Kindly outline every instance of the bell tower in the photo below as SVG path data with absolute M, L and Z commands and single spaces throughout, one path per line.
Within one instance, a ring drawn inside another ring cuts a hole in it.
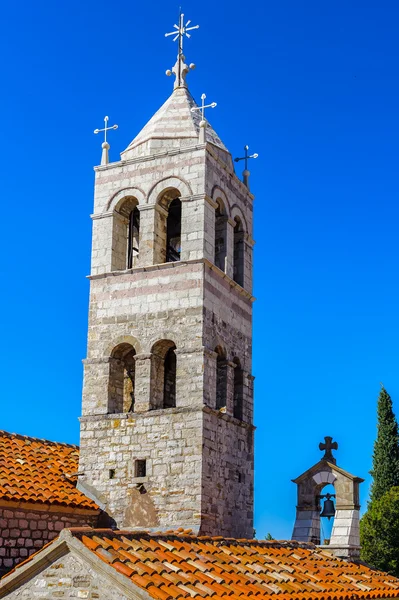
M 128 146 L 118 162 L 108 163 L 108 143 L 101 165 L 95 168 L 95 186 L 87 357 L 84 362 L 84 381 L 81 424 L 79 488 L 98 502 L 107 517 L 120 528 L 176 529 L 185 526 L 199 533 L 249 538 L 253 537 L 253 403 L 252 350 L 252 222 L 253 198 L 247 186 L 235 176 L 231 155 L 209 123 L 205 121 L 188 90 L 185 78 L 189 70 L 179 46 L 179 56 L 173 71 L 176 78 L 173 93 Z

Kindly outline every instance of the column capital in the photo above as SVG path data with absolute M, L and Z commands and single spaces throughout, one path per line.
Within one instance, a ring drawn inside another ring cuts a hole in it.
M 216 210 L 217 206 L 218 208 L 218 203 L 209 196 L 205 194 L 204 197 L 205 200 Z
M 151 359 L 152 355 L 152 353 L 142 353 L 134 355 L 134 360 L 137 361 L 143 360 L 147 360 Z
M 158 203 L 151 203 L 153 204 L 148 204 L 138 205 L 137 207 L 140 212 L 144 212 L 150 210 L 155 210 L 167 217 L 168 211 L 164 208 Z

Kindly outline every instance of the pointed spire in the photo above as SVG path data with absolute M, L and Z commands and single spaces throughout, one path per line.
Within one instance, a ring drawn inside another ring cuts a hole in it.
M 191 22 L 189 19 L 185 25 L 184 22 L 184 15 L 180 10 L 179 21 L 179 25 L 174 25 L 175 30 L 165 34 L 165 37 L 174 36 L 172 41 L 178 41 L 178 51 L 177 60 L 172 70 L 168 69 L 166 72 L 167 76 L 175 75 L 174 89 L 181 87 L 187 87 L 186 81 L 186 77 L 190 70 L 195 68 L 194 62 L 189 65 L 185 64 L 185 57 L 183 53 L 183 47 L 184 35 L 189 39 L 192 35 L 188 32 L 199 28 L 199 25 L 189 27 Z

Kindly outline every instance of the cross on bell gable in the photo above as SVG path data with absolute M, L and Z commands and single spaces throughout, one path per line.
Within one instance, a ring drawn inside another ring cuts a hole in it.
M 319 449 L 322 451 L 325 451 L 325 453 L 322 459 L 322 460 L 326 460 L 331 463 L 336 464 L 336 460 L 332 454 L 332 450 L 338 450 L 338 444 L 339 443 L 331 441 L 334 439 L 330 436 L 325 436 L 325 439 L 324 437 L 325 442 L 323 443 L 322 441 L 319 445 Z

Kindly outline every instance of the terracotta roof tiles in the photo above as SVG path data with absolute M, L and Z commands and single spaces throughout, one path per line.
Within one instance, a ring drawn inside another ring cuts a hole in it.
M 58 443 L 10 433 L 0 430 L 0 499 L 13 501 L 65 506 L 74 508 L 98 510 L 97 505 L 76 488 L 77 477 L 73 475 L 78 471 L 79 448 L 73 445 Z
M 351 600 L 371 598 L 390 598 L 399 597 L 399 580 L 387 574 L 372 570 L 366 566 L 341 560 L 311 544 L 292 542 L 241 540 L 195 536 L 185 532 L 170 534 L 105 530 L 71 529 L 71 533 L 90 550 L 157 600 L 175 600 L 182 598 L 241 600 L 245 598 L 271 599 L 278 593 L 279 600 Z

